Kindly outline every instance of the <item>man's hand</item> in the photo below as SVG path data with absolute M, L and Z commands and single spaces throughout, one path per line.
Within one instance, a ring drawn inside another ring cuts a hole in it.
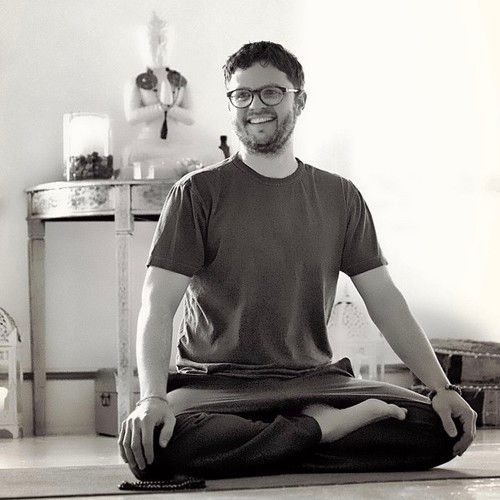
M 463 426 L 464 433 L 459 441 L 455 443 L 453 450 L 454 455 L 462 455 L 464 451 L 468 448 L 474 439 L 476 434 L 476 424 L 477 414 L 461 396 L 457 392 L 450 390 L 442 390 L 437 392 L 432 401 L 432 406 L 441 419 L 444 428 L 447 434 L 451 437 L 457 436 L 457 429 L 451 417 L 458 417 Z
M 160 446 L 166 447 L 173 433 L 176 420 L 174 413 L 167 402 L 156 399 L 151 399 L 145 401 L 132 411 L 125 421 L 123 421 L 118 441 L 122 459 L 132 467 L 137 467 L 142 470 L 146 467 L 146 463 L 151 464 L 154 458 L 153 444 L 153 433 L 156 426 L 163 425 L 159 438 Z

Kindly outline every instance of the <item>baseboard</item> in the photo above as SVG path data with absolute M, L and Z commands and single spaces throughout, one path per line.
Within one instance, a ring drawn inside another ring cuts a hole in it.
M 50 371 L 46 373 L 46 380 L 94 380 L 97 376 L 97 371 L 93 370 L 87 371 Z M 401 363 L 385 364 L 385 373 L 404 373 L 409 371 L 408 367 Z M 33 379 L 33 372 L 24 372 L 23 376 L 23 380 L 32 381 Z M 136 368 L 134 371 L 134 376 L 138 375 Z
M 46 373 L 46 380 L 93 380 L 97 378 L 97 371 L 51 371 Z M 33 381 L 33 372 L 23 372 L 23 380 L 28 381 Z M 138 376 L 137 370 L 134 370 L 133 375 Z

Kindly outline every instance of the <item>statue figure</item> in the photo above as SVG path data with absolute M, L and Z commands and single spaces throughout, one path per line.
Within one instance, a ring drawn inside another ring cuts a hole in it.
M 196 162 L 186 159 L 189 154 L 189 145 L 178 132 L 179 124 L 192 125 L 194 121 L 187 105 L 186 90 L 187 80 L 181 73 L 170 68 L 167 61 L 167 34 L 166 23 L 153 12 L 149 24 L 141 34 L 144 59 L 147 67 L 146 71 L 127 82 L 124 88 L 124 106 L 126 121 L 131 124 L 142 124 L 138 137 L 125 147 L 122 153 L 122 162 L 124 167 L 135 165 L 153 167 L 160 176 L 179 177 L 195 168 Z

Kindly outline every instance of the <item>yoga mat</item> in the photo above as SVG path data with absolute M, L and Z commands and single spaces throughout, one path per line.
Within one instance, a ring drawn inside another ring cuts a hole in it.
M 90 495 L 117 495 L 138 494 L 142 492 L 118 490 L 118 485 L 123 481 L 137 481 L 124 463 L 123 465 L 34 468 L 0 469 L 0 498 L 51 498 Z M 422 481 L 452 479 L 498 478 L 500 474 L 498 464 L 478 463 L 466 464 L 471 467 L 439 467 L 425 471 L 401 472 L 341 473 L 305 473 L 247 477 L 232 479 L 206 479 L 206 489 L 188 490 L 191 491 L 215 491 L 326 485 L 378 482 L 411 481 Z

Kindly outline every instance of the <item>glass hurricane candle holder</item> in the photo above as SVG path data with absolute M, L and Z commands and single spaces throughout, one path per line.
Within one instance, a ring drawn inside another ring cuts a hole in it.
M 117 175 L 116 171 L 113 166 L 110 119 L 106 114 L 79 112 L 64 114 L 63 121 L 64 147 L 64 176 L 66 180 L 107 179 Z
M 23 373 L 20 363 L 19 347 L 20 339 L 17 327 L 13 319 L 4 309 L 0 308 L 0 438 L 18 438 L 23 436 L 21 393 L 23 377 Z
M 385 375 L 384 351 L 385 341 L 381 333 L 371 321 L 367 312 L 363 311 L 351 298 L 346 285 L 340 298 L 334 305 L 328 327 L 328 332 L 333 351 L 336 359 L 346 357 L 350 359 L 356 378 L 363 378 L 383 380 Z M 362 376 L 362 372 L 367 375 Z

